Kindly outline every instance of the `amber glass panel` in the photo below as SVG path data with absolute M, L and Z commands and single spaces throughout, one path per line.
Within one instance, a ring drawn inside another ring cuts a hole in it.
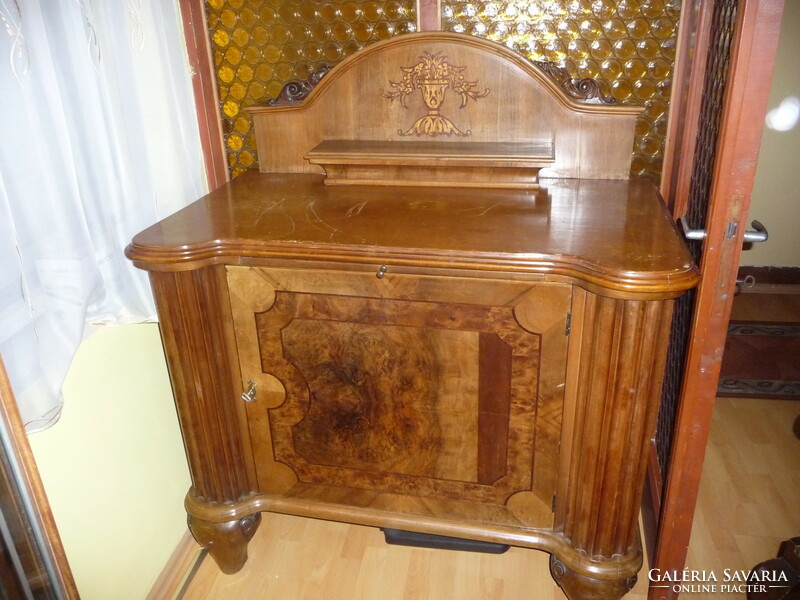
M 233 178 L 248 169 L 257 168 L 257 155 L 252 120 L 243 107 L 263 103 L 279 94 L 283 86 L 291 80 L 304 80 L 321 65 L 333 65 L 369 43 L 415 30 L 414 0 L 207 0 L 209 30 L 219 92 L 228 162 Z
M 462 32 L 494 40 L 518 51 L 532 60 L 549 60 L 565 68 L 576 78 L 595 78 L 605 91 L 620 102 L 643 105 L 647 108 L 637 122 L 631 174 L 646 175 L 658 180 L 661 170 L 680 4 L 680 0 L 442 0 L 442 28 L 447 31 Z

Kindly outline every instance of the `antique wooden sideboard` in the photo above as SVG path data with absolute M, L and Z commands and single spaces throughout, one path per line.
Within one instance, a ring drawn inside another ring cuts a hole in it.
M 240 570 L 262 510 L 539 549 L 551 553 L 551 571 L 569 598 L 618 598 L 628 591 L 642 563 L 637 522 L 649 441 L 654 433 L 673 299 L 697 283 L 697 273 L 652 182 L 627 179 L 637 108 L 576 98 L 597 96 L 589 81 L 576 84 L 551 66 L 531 64 L 515 52 L 478 38 L 444 33 L 402 35 L 355 53 L 316 82 L 289 89 L 270 106 L 254 107 L 261 172 L 242 176 L 136 236 L 126 255 L 150 274 L 193 483 L 186 500 L 191 530 L 226 573 Z

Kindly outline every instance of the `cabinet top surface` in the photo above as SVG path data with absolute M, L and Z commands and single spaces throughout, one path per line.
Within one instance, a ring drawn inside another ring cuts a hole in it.
M 248 173 L 136 235 L 126 254 L 142 269 L 164 271 L 188 270 L 211 264 L 232 264 L 244 259 L 298 259 L 331 261 L 346 264 L 382 264 L 418 267 L 530 273 L 571 277 L 614 290 L 633 292 L 677 292 L 694 286 L 698 274 L 653 184 L 647 180 L 543 180 L 537 191 L 440 188 L 325 186 L 322 176 Z

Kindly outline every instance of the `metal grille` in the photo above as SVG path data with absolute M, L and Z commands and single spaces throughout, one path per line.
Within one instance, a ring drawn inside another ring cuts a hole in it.
M 687 217 L 691 229 L 705 229 L 714 166 L 725 90 L 727 84 L 731 45 L 733 39 L 739 0 L 718 0 L 715 5 L 706 65 L 706 76 L 701 105 L 700 121 L 694 158 L 689 195 Z M 656 434 L 656 446 L 662 478 L 666 480 L 684 372 L 684 359 L 686 355 L 696 295 L 693 290 L 677 300 L 672 325 L 666 372 Z M 701 255 L 701 242 L 688 242 L 695 261 L 700 265 Z

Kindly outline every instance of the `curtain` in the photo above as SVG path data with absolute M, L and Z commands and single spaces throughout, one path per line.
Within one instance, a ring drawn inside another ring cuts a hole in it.
M 43 428 L 57 420 L 63 402 L 60 389 L 76 349 L 93 326 L 154 320 L 155 311 L 146 276 L 124 259 L 124 248 L 137 232 L 205 193 L 205 178 L 189 70 L 176 0 L 0 0 L 0 269 L 0 347 L 28 432 Z

